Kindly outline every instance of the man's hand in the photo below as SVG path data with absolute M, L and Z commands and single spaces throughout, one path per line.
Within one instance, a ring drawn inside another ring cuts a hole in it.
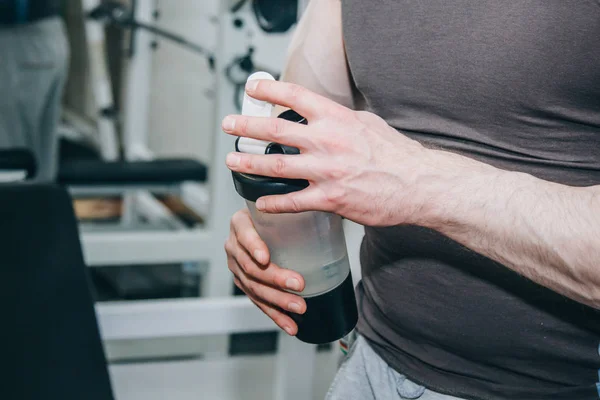
M 269 250 L 256 231 L 247 209 L 241 209 L 231 218 L 230 235 L 225 244 L 228 266 L 234 277 L 235 284 L 268 316 L 281 328 L 291 335 L 295 335 L 298 329 L 296 323 L 281 310 L 301 314 L 306 311 L 306 304 L 303 298 L 297 295 L 286 292 L 286 290 L 302 291 L 304 287 L 304 281 L 301 275 L 296 272 L 284 269 L 270 262 Z
M 307 127 L 281 119 L 238 116 L 229 116 L 222 122 L 223 131 L 233 135 L 265 140 L 299 148 L 301 155 L 256 155 L 237 153 L 230 154 L 227 159 L 227 166 L 234 171 L 265 176 L 308 180 L 311 184 L 307 189 L 291 194 L 261 198 L 257 203 L 257 209 L 270 213 L 313 211 L 326 211 L 338 214 L 363 225 L 378 226 L 388 226 L 411 222 L 411 217 L 419 206 L 414 184 L 418 176 L 428 151 L 417 142 L 402 135 L 377 116 L 371 113 L 351 110 L 297 85 L 281 82 L 260 80 L 250 82 L 246 90 L 251 97 L 291 108 L 309 120 Z

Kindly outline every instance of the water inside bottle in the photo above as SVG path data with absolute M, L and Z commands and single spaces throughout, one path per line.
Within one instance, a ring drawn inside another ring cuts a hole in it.
M 347 255 L 344 255 L 343 257 L 321 266 L 314 265 L 313 267 L 303 268 L 303 271 L 299 271 L 305 280 L 305 290 L 300 293 L 303 297 L 311 297 L 323 294 L 339 286 L 347 277 L 350 272 L 350 267 Z

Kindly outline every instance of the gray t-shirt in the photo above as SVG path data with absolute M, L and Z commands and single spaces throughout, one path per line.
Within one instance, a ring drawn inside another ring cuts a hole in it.
M 411 138 L 506 169 L 528 173 L 543 179 L 575 186 L 600 185 L 600 0 L 342 0 L 344 37 L 351 73 L 365 107 Z M 600 312 L 557 294 L 464 247 L 436 232 L 411 225 L 386 228 L 367 228 L 361 251 L 363 279 L 358 288 L 360 315 L 358 328 L 378 354 L 398 371 L 434 390 L 470 399 L 598 399 L 600 323 Z

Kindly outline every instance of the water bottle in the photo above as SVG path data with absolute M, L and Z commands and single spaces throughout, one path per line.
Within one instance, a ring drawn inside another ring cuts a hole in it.
M 287 312 L 298 325 L 297 339 L 307 343 L 316 344 L 328 343 L 341 339 L 354 329 L 358 318 L 356 300 L 341 217 L 335 214 L 316 211 L 296 213 L 274 214 L 263 213 L 256 208 L 256 200 L 262 196 L 287 194 L 307 188 L 309 184 L 306 180 L 294 180 L 259 176 L 232 172 L 234 184 L 238 194 L 244 198 L 256 230 L 269 249 L 272 262 L 284 268 L 296 271 L 304 277 L 305 287 L 301 293 L 290 291 L 303 297 L 307 305 L 307 310 L 303 315 Z M 237 138 L 235 147 L 238 152 L 258 154 L 299 154 L 298 149 L 284 145 L 247 138 Z M 270 104 L 250 98 L 246 93 L 244 100 L 242 114 L 250 116 L 271 117 L 272 108 Z M 292 110 L 288 110 L 278 117 L 299 123 L 307 123 L 304 118 Z M 259 72 L 252 75 L 247 79 L 274 79 L 270 74 Z

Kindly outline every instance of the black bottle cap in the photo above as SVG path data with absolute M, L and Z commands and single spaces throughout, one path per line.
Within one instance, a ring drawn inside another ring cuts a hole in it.
M 237 172 L 232 172 L 235 187 L 238 194 L 248 201 L 256 202 L 258 198 L 271 195 L 282 195 L 302 190 L 309 186 L 309 182 L 305 180 L 295 180 L 275 178 L 244 174 Z
M 309 182 L 305 180 L 296 180 L 268 177 L 232 172 L 235 187 L 238 194 L 248 201 L 256 202 L 257 198 L 270 195 L 282 195 L 302 190 L 309 186 Z M 296 148 L 275 143 L 271 143 L 267 148 L 267 154 L 288 154 L 290 155 L 299 154 L 299 150 Z M 303 116 L 290 109 L 280 114 L 278 117 L 290 121 L 306 125 L 307 121 Z M 239 151 L 237 147 L 237 139 L 236 142 L 236 151 Z
M 281 113 L 278 117 L 279 118 L 285 119 L 289 121 L 296 122 L 305 125 L 309 124 L 305 117 L 302 116 L 293 110 L 289 109 Z

